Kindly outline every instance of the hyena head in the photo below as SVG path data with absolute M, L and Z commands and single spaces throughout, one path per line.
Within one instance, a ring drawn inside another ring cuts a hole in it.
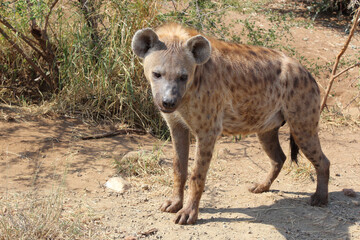
M 207 39 L 200 35 L 183 39 L 176 37 L 167 38 L 166 34 L 160 38 L 152 29 L 147 28 L 137 31 L 132 40 L 132 48 L 135 54 L 144 60 L 143 63 L 145 76 L 150 82 L 155 103 L 162 112 L 166 113 L 170 113 L 176 110 L 190 85 L 192 84 L 196 65 L 203 64 L 210 58 L 211 50 L 211 45 Z

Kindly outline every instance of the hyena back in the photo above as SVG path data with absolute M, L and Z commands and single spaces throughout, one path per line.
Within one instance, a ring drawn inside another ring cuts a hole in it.
M 148 28 L 140 30 L 133 36 L 132 49 L 143 61 L 145 75 L 151 85 L 154 101 L 170 128 L 175 155 L 173 160 L 174 176 L 173 196 L 161 206 L 161 211 L 176 212 L 175 223 L 182 224 L 192 224 L 197 220 L 200 199 L 204 188 L 206 176 L 211 160 L 216 139 L 222 134 L 240 134 L 257 133 L 260 142 L 271 161 L 271 170 L 264 181 L 250 188 L 250 192 L 261 193 L 268 190 L 280 171 L 286 158 L 279 143 L 278 130 L 286 121 L 289 125 L 294 148 L 298 146 L 315 167 L 317 175 L 317 188 L 311 199 L 311 205 L 321 206 L 327 204 L 328 198 L 329 161 L 322 151 L 318 136 L 318 125 L 320 113 L 320 93 L 316 82 L 309 72 L 297 61 L 269 48 L 230 43 L 204 37 L 197 32 L 175 24 L 167 24 L 154 31 Z M 190 131 L 196 138 L 196 153 L 194 166 L 189 181 L 189 195 L 187 203 L 183 206 L 184 190 L 188 170 L 189 144 Z

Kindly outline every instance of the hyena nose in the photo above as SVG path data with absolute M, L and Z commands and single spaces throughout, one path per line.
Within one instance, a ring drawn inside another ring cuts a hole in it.
M 162 104 L 164 108 L 168 108 L 169 109 L 174 108 L 176 104 L 175 99 L 163 98 Z

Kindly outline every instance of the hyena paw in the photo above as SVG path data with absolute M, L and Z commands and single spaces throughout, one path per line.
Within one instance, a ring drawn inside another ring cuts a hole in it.
M 264 184 L 260 184 L 256 183 L 254 185 L 248 188 L 249 191 L 253 193 L 261 193 L 269 191 L 270 186 Z
M 311 206 L 320 206 L 318 207 L 326 206 L 328 202 L 328 195 L 326 194 L 322 194 L 316 193 L 312 195 L 311 198 L 310 202 Z
M 179 211 L 182 208 L 183 204 L 182 200 L 178 199 L 170 199 L 165 201 L 160 208 L 161 211 L 166 212 L 175 213 Z
M 175 223 L 178 224 L 182 225 L 193 224 L 195 223 L 198 217 L 198 210 L 196 207 L 195 209 L 192 207 L 185 207 L 187 208 L 182 208 L 179 212 L 178 211 L 174 220 Z

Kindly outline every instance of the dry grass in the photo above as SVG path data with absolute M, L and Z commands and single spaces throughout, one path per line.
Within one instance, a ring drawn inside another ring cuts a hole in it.
M 81 234 L 82 230 L 81 226 L 63 217 L 63 194 L 60 190 L 45 196 L 39 196 L 37 192 L 33 192 L 14 194 L 7 194 L 1 197 L 0 208 L 0 240 L 21 239 L 75 239 Z
M 154 175 L 162 175 L 165 171 L 161 165 L 163 153 L 162 149 L 163 145 L 161 146 L 155 145 L 151 151 L 140 150 L 135 152 L 130 152 L 124 156 L 120 159 L 115 159 L 115 165 L 118 173 L 125 177 L 129 177 L 133 176 L 138 177 L 148 177 Z
M 286 175 L 291 174 L 292 177 L 297 180 L 301 180 L 305 181 L 306 180 L 310 180 L 314 182 L 315 180 L 314 176 L 316 176 L 315 168 L 313 166 L 310 161 L 309 161 L 304 157 L 302 155 L 298 155 L 298 165 L 290 161 L 285 162 L 283 169 L 284 169 Z

